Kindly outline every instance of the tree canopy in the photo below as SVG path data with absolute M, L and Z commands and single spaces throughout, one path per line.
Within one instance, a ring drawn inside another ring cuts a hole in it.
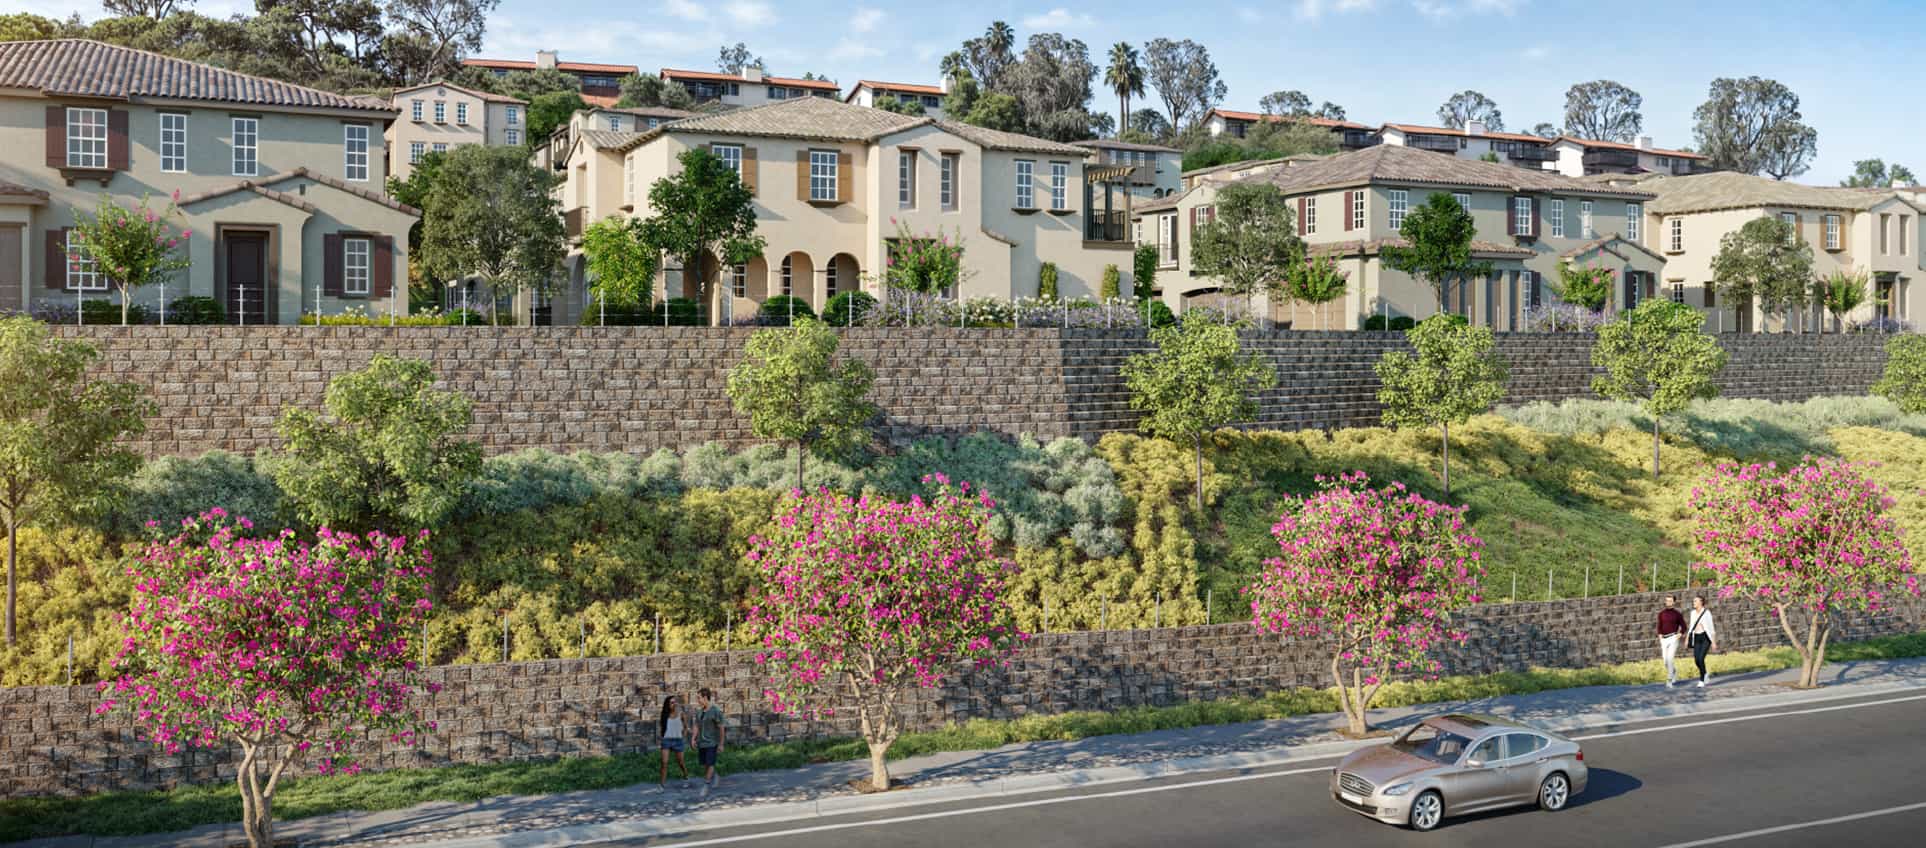
M 1817 131 L 1801 122 L 1800 98 L 1783 83 L 1755 76 L 1744 78 L 1717 78 L 1710 84 L 1707 100 L 1694 111 L 1696 150 L 1707 157 L 1710 168 L 1753 174 L 1769 174 L 1780 180 L 1803 172 L 1816 152 Z
M 1446 289 L 1453 281 L 1489 274 L 1491 264 L 1471 258 L 1471 244 L 1477 232 L 1472 216 L 1448 193 L 1434 191 L 1425 202 L 1407 214 L 1399 231 L 1407 245 L 1383 247 L 1380 254 L 1387 267 L 1418 277 L 1433 286 L 1440 313 L 1444 310 Z
M 1230 184 L 1216 191 L 1208 221 L 1197 227 L 1193 237 L 1192 267 L 1196 273 L 1219 280 L 1223 293 L 1244 298 L 1247 308 L 1252 297 L 1259 294 L 1288 298 L 1288 279 L 1303 253 L 1303 242 L 1295 232 L 1295 217 L 1283 192 L 1270 183 Z
M 1652 419 L 1653 451 L 1653 478 L 1659 476 L 1660 418 L 1683 410 L 1694 400 L 1717 396 L 1715 378 L 1727 363 L 1727 355 L 1715 338 L 1703 331 L 1705 316 L 1698 310 L 1666 299 L 1653 298 L 1599 328 L 1592 352 L 1592 363 L 1605 371 L 1592 379 L 1593 391 L 1609 399 L 1638 402 Z
M 872 370 L 860 360 L 837 356 L 839 341 L 836 331 L 826 324 L 804 316 L 788 327 L 759 330 L 750 337 L 742 360 L 730 372 L 726 390 L 738 412 L 749 417 L 751 430 L 756 437 L 793 443 L 797 452 L 796 490 L 804 490 L 804 459 L 810 453 L 829 458 L 845 456 L 868 440 L 867 424 L 879 411 L 867 398 L 874 379 Z
M 1150 337 L 1157 350 L 1129 357 L 1120 371 L 1131 394 L 1130 406 L 1144 413 L 1138 427 L 1148 435 L 1194 445 L 1196 460 L 1196 504 L 1201 516 L 1204 508 L 1203 437 L 1223 426 L 1252 419 L 1258 411 L 1253 394 L 1276 385 L 1277 371 L 1259 355 L 1243 352 L 1235 327 L 1216 322 L 1200 311 L 1190 311 L 1176 324 L 1152 329 Z
M 1567 90 L 1564 123 L 1568 133 L 1581 138 L 1629 143 L 1635 139 L 1642 129 L 1643 121 L 1640 111 L 1643 96 L 1629 88 L 1612 80 L 1596 80 L 1573 85 Z
M 1714 290 L 1742 310 L 1755 303 L 1767 313 L 1781 313 L 1807 301 L 1808 283 L 1813 277 L 1813 257 L 1811 245 L 1798 237 L 1794 227 L 1775 216 L 1748 220 L 1739 230 L 1727 233 L 1720 239 L 1720 249 L 1711 260 Z
M 1917 180 L 1913 173 L 1905 166 L 1895 162 L 1889 166 L 1884 160 L 1877 158 L 1854 161 L 1854 174 L 1841 182 L 1844 187 L 1883 187 L 1906 186 L 1916 184 Z
M 648 190 L 650 216 L 641 223 L 645 241 L 655 249 L 681 260 L 684 298 L 693 296 L 702 309 L 710 304 L 713 282 L 702 270 L 705 253 L 728 265 L 744 262 L 760 254 L 766 241 L 757 234 L 752 192 L 743 185 L 736 170 L 705 149 L 694 148 L 677 155 L 678 169 L 673 175 L 658 179 Z
M 1178 40 L 1156 38 L 1147 43 L 1145 49 L 1149 82 L 1157 91 L 1164 104 L 1168 123 L 1178 132 L 1182 132 L 1200 121 L 1227 96 L 1228 89 L 1206 47 L 1188 39 Z
M 1494 338 L 1489 328 L 1468 326 L 1460 316 L 1439 313 L 1418 323 L 1405 334 L 1414 352 L 1395 350 L 1385 352 L 1375 369 L 1382 383 L 1379 393 L 1385 423 L 1398 427 L 1439 427 L 1441 434 L 1442 480 L 1445 493 L 1449 496 L 1449 426 L 1489 410 L 1506 392 L 1507 370 L 1495 350 Z
M 1437 114 L 1442 125 L 1455 129 L 1463 129 L 1472 121 L 1482 121 L 1488 131 L 1504 131 L 1504 125 L 1501 113 L 1496 103 L 1480 92 L 1469 89 L 1452 95 L 1440 107 Z
M 447 282 L 476 276 L 495 293 L 548 290 L 561 267 L 566 248 L 559 204 L 551 193 L 556 177 L 545 169 L 532 164 L 523 148 L 464 144 L 444 154 L 423 199 L 422 237 L 415 258 L 429 277 Z

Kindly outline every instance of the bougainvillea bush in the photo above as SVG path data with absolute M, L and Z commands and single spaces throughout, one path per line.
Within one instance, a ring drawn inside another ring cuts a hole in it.
M 1431 651 L 1442 644 L 1465 641 L 1466 633 L 1451 626 L 1454 612 L 1479 602 L 1482 540 L 1470 532 L 1464 520 L 1464 508 L 1438 504 L 1397 484 L 1374 490 L 1363 471 L 1319 479 L 1320 491 L 1286 500 L 1283 514 L 1272 531 L 1280 547 L 1247 588 L 1254 624 L 1260 632 L 1323 641 L 1331 646 L 1330 670 L 1353 736 L 1368 732 L 1367 711 L 1380 688 L 1392 677 L 1435 673 L 1440 666 Z
M 1697 514 L 1696 547 L 1705 564 L 1718 575 L 1720 598 L 1748 597 L 1772 608 L 1803 662 L 1799 686 L 1816 687 L 1828 639 L 1841 614 L 1878 611 L 1892 594 L 1920 595 L 1920 586 L 1900 529 L 1888 513 L 1896 504 L 1885 487 L 1867 478 L 1856 465 L 1834 459 L 1811 459 L 1783 472 L 1774 464 L 1723 464 L 1692 491 L 1691 503 Z
M 913 689 L 936 687 L 960 664 L 1000 664 L 1026 636 L 1016 629 L 1004 591 L 1017 567 L 999 554 L 984 524 L 994 505 L 967 484 L 953 486 L 941 475 L 930 476 L 936 494 L 900 502 L 870 497 L 853 498 L 824 490 L 791 499 L 778 510 L 771 527 L 753 539 L 748 557 L 759 569 L 765 586 L 752 607 L 747 626 L 759 646 L 757 660 L 769 674 L 768 698 L 774 711 L 816 717 L 833 713 L 835 703 L 855 702 L 870 755 L 872 791 L 888 789 L 887 751 L 901 732 L 903 704 Z
M 429 613 L 430 561 L 426 536 L 349 535 L 321 529 L 312 543 L 297 540 L 291 530 L 266 539 L 250 537 L 251 524 L 217 509 L 182 522 L 179 533 L 153 542 L 129 567 L 134 586 L 114 679 L 100 684 L 102 713 L 123 709 L 156 745 L 171 754 L 186 747 L 242 749 L 237 778 L 243 802 L 243 823 L 251 848 L 272 846 L 272 799 L 287 770 L 314 759 L 320 772 L 353 771 L 350 746 L 373 735 L 406 742 L 421 728 L 409 696 L 425 687 L 409 643 Z

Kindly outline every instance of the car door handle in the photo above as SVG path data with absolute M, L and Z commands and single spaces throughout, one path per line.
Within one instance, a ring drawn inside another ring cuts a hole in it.
M 1535 760 L 1535 764 L 1542 764 L 1548 762 L 1550 758 L 1542 757 Z

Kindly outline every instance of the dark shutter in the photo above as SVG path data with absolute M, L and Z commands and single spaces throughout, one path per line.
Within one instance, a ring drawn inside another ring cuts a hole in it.
M 1530 200 L 1531 207 L 1529 224 L 1531 228 L 1531 235 L 1535 237 L 1539 235 L 1542 231 L 1541 220 L 1541 202 L 1539 198 L 1533 196 Z
M 1344 192 L 1343 223 L 1343 230 L 1347 232 L 1353 230 L 1354 203 L 1355 193 L 1349 189 Z
M 1521 198 L 1513 196 L 1508 199 L 1505 210 L 1507 226 L 1507 234 L 1513 236 L 1526 235 L 1519 230 L 1516 212 L 1517 201 Z
M 64 290 L 69 262 L 65 244 L 67 228 L 55 229 L 50 228 L 45 232 L 46 241 L 44 282 L 47 289 Z
M 45 154 L 47 166 L 51 168 L 62 168 L 66 166 L 66 118 L 64 106 L 48 106 L 45 110 L 46 119 L 45 136 Z
M 384 236 L 371 237 L 371 297 L 376 299 L 388 297 L 392 291 L 394 257 L 392 236 Z
M 130 169 L 130 155 L 128 131 L 128 113 L 123 110 L 108 110 L 107 164 L 109 169 L 123 171 Z
M 837 195 L 836 200 L 841 203 L 851 202 L 853 198 L 852 184 L 853 158 L 849 152 L 838 151 L 836 155 L 838 164 L 837 175 Z
M 342 236 L 338 233 L 324 234 L 323 244 L 324 266 L 323 293 L 329 296 L 339 297 L 343 295 L 344 281 L 344 252 Z

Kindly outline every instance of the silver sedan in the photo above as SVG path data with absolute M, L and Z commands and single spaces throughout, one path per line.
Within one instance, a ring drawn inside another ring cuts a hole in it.
M 1448 715 L 1425 719 L 1386 744 L 1361 749 L 1345 757 L 1331 773 L 1331 792 L 1341 806 L 1386 823 L 1406 825 L 1419 832 L 1435 829 L 1444 818 L 1498 808 L 1534 804 L 1545 810 L 1558 811 L 1587 786 L 1588 771 L 1580 745 L 1561 735 L 1517 722 L 1482 715 Z

